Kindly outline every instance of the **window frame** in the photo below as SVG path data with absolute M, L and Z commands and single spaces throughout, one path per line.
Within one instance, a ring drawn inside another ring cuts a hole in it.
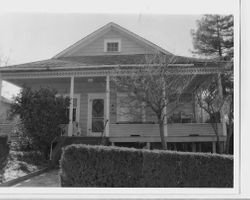
M 104 39 L 104 52 L 109 53 L 116 53 L 121 52 L 121 39 Z M 107 47 L 108 49 L 108 43 L 118 43 L 118 51 L 108 51 Z

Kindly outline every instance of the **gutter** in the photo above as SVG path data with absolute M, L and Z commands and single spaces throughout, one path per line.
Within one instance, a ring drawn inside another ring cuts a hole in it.
M 22 67 L 10 68 L 6 67 L 0 68 L 0 72 L 21 71 L 47 71 L 66 70 L 71 70 L 92 69 L 111 68 L 116 68 L 120 67 L 124 68 L 143 67 L 148 67 L 161 66 L 158 64 L 124 64 L 122 65 L 101 65 L 85 66 L 81 66 L 73 67 L 75 66 L 69 67 L 38 67 L 20 68 Z M 167 66 L 170 67 L 193 67 L 196 65 L 194 64 L 171 64 Z

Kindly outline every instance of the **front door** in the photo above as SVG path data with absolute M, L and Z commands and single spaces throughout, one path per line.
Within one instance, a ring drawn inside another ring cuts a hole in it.
M 93 94 L 88 94 L 88 129 L 87 131 L 89 136 L 100 136 L 104 131 L 105 113 L 105 93 L 95 93 Z

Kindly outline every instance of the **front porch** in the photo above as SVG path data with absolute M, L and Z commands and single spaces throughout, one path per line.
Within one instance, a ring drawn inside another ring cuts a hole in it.
M 108 124 L 109 136 L 107 136 L 105 132 L 90 137 L 88 136 L 82 136 L 77 134 L 73 132 L 73 140 L 77 140 L 81 141 L 89 140 L 89 137 L 93 139 L 91 140 L 100 141 L 96 143 L 100 144 L 101 138 L 105 138 L 106 142 L 114 146 L 115 145 L 138 143 L 145 143 L 147 148 L 149 149 L 157 143 L 161 143 L 161 139 L 159 133 L 159 125 L 154 123 L 112 123 Z M 165 139 L 167 143 L 178 144 L 188 144 L 192 145 L 192 152 L 200 152 L 201 146 L 202 143 L 211 144 L 211 152 L 216 152 L 216 145 L 217 139 L 215 133 L 213 129 L 212 124 L 208 123 L 174 123 L 165 125 Z M 218 122 L 217 127 L 219 137 L 220 145 L 224 144 L 226 140 L 226 135 L 223 134 L 223 124 Z M 65 130 L 65 134 L 61 135 L 65 138 L 69 137 L 67 134 L 68 127 L 66 126 Z M 73 130 L 77 131 L 76 126 Z
M 165 125 L 165 138 L 166 142 L 174 144 L 174 150 L 176 150 L 176 144 L 184 144 L 184 143 L 192 145 L 192 152 L 200 152 L 202 143 L 211 143 L 211 152 L 216 153 L 216 143 L 217 139 L 211 124 L 207 123 L 176 123 L 174 124 L 169 124 Z M 147 144 L 146 148 L 150 149 L 152 144 L 161 142 L 158 124 L 110 124 L 110 137 L 108 138 L 112 145 L 118 145 L 121 143 L 145 143 Z M 226 135 L 223 135 L 223 128 L 222 123 L 217 123 L 218 130 L 220 143 L 222 146 L 226 140 Z
M 69 123 L 62 135 L 69 137 L 75 136 L 84 137 L 107 137 L 111 144 L 137 142 L 144 143 L 149 147 L 151 143 L 156 143 L 160 142 L 159 129 L 158 124 L 151 119 L 148 119 L 147 110 L 143 112 L 144 115 L 139 123 L 127 123 L 118 119 L 118 110 L 119 106 L 117 100 L 118 96 L 117 91 L 113 90 L 110 81 L 110 77 L 114 71 L 106 66 L 102 66 L 102 68 L 85 67 L 74 71 L 68 71 L 62 70 L 48 72 L 47 70 L 40 72 L 18 72 L 12 73 L 11 70 L 6 72 L 4 71 L 1 72 L 1 80 L 5 80 L 20 86 L 24 84 L 36 89 L 43 87 L 55 88 L 59 94 L 69 96 L 71 101 L 70 106 L 68 109 Z M 193 101 L 187 104 L 183 103 L 181 108 L 177 112 L 185 118 L 175 121 L 171 120 L 165 127 L 165 135 L 167 143 L 185 143 L 208 142 L 213 144 L 213 153 L 215 148 L 216 136 L 211 124 L 207 123 L 199 119 L 198 111 L 195 105 L 195 101 Z M 180 73 L 195 73 L 199 77 L 194 81 L 196 85 L 206 76 L 210 74 L 218 73 L 218 67 L 210 69 L 193 69 L 185 68 Z M 221 142 L 226 141 L 225 121 L 218 124 L 218 134 Z M 94 109 L 95 103 L 98 104 L 99 109 L 98 113 Z M 100 129 L 94 126 L 102 124 Z

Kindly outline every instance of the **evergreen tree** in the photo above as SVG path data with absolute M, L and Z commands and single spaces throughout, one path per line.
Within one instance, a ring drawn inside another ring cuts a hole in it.
M 220 59 L 221 60 L 231 60 L 233 57 L 233 49 L 234 43 L 233 39 L 234 35 L 234 31 L 233 26 L 234 26 L 233 19 L 233 15 L 205 15 L 199 20 L 197 20 L 197 30 L 190 30 L 193 38 L 193 45 L 195 50 L 194 53 L 211 57 Z

